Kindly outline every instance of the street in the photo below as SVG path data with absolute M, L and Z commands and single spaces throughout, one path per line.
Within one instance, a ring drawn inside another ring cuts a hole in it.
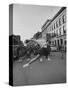
M 36 61 L 30 64 L 28 67 L 24 68 L 22 67 L 26 62 L 25 61 L 21 62 L 14 62 L 13 65 L 13 84 L 14 86 L 19 85 L 31 85 L 42 84 L 46 84 L 61 83 L 65 83 L 66 81 L 66 54 L 64 53 L 62 58 L 62 56 L 60 52 L 52 52 L 50 56 L 49 56 L 51 60 L 49 61 L 45 58 L 41 57 L 43 58 L 43 62 L 40 62 L 39 59 Z

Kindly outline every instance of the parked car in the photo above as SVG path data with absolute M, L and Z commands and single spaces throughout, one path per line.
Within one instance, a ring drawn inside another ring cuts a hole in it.
M 57 51 L 57 47 L 52 45 L 51 47 L 50 45 L 51 51 Z

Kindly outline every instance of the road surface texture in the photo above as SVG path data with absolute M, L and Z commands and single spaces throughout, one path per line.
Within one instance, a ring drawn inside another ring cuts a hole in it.
M 26 63 L 25 61 L 21 62 L 14 62 L 13 65 L 13 84 L 14 86 L 25 85 L 33 85 L 42 84 L 46 84 L 61 83 L 65 83 L 66 81 L 66 56 L 65 55 L 67 54 L 64 53 L 62 58 L 62 56 L 60 52 L 54 52 L 52 53 L 51 54 L 50 59 L 51 59 L 49 62 L 46 58 L 42 57 L 43 58 L 43 62 L 40 62 L 39 59 L 36 61 L 32 63 L 27 67 L 23 68 L 22 66 Z

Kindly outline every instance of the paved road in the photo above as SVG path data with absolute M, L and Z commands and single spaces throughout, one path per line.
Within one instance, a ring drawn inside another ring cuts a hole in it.
M 30 85 L 41 84 L 56 83 L 65 83 L 66 81 L 66 58 L 64 53 L 64 57 L 62 59 L 61 57 L 61 53 L 55 52 L 53 52 L 50 57 L 51 59 L 51 61 L 47 61 L 44 57 L 43 60 L 42 64 L 41 62 L 40 64 L 39 59 L 38 60 L 34 62 L 30 65 L 28 67 L 24 68 L 21 66 L 26 62 L 14 62 L 13 67 L 13 83 L 15 86 L 18 85 L 28 85 L 32 84 Z

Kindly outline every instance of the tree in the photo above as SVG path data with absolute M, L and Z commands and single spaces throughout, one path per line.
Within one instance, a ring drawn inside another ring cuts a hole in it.
M 34 34 L 33 38 L 38 39 L 40 38 L 41 34 L 41 32 L 38 32 Z

